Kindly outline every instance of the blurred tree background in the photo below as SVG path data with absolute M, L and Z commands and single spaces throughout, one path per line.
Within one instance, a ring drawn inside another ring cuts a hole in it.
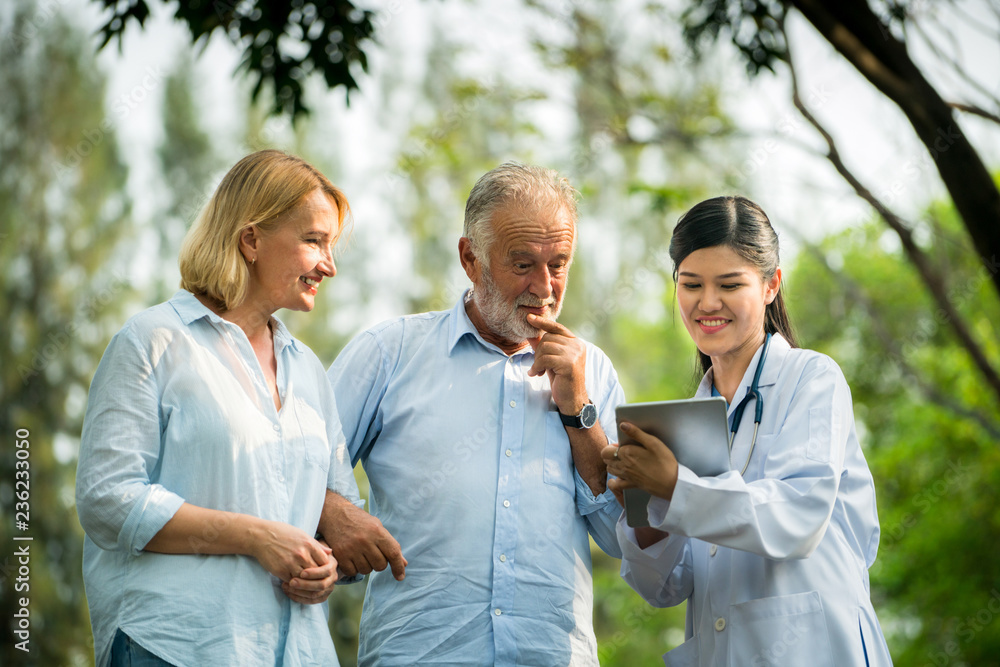
M 35 35 L 35 11 L 21 4 L 5 28 L 0 85 L 5 92 L 0 111 L 0 260 L 3 268 L 0 306 L 8 319 L 0 352 L 0 430 L 6 439 L 0 457 L 0 501 L 3 506 L 0 609 L 4 664 L 62 664 L 94 661 L 81 573 L 82 541 L 74 506 L 75 459 L 93 364 L 121 323 L 132 288 L 126 256 L 135 233 L 126 186 L 127 170 L 120 158 L 114 127 L 102 105 L 91 104 L 105 94 L 105 77 L 95 65 L 94 48 L 88 36 L 57 16 Z M 30 446 L 30 512 L 27 530 L 14 530 L 15 431 L 28 430 Z M 14 647 L 14 616 L 22 595 L 31 599 L 32 656 L 26 661 Z M 30 577 L 28 582 L 13 551 L 25 545 L 30 549 Z M 15 593 L 16 578 L 31 586 Z M 32 541 L 14 542 L 14 536 L 32 536 Z
M 945 189 L 924 187 L 933 164 L 926 150 L 901 152 L 883 172 L 847 162 L 856 127 L 831 136 L 837 120 L 822 116 L 824 97 L 806 83 L 824 37 L 808 28 L 790 3 L 523 0 L 498 9 L 490 3 L 448 0 L 411 6 L 396 2 L 351 19 L 366 22 L 354 51 L 352 108 L 319 77 L 293 76 L 301 101 L 273 88 L 274 79 L 241 77 L 223 130 L 210 120 L 206 71 L 223 67 L 183 47 L 121 96 L 109 99 L 107 66 L 94 57 L 105 12 L 88 24 L 66 7 L 23 1 L 0 13 L 0 260 L 0 298 L 9 323 L 0 351 L 0 425 L 8 444 L 18 428 L 31 431 L 31 522 L 27 532 L 14 529 L 14 447 L 0 448 L 0 604 L 3 665 L 89 665 L 94 659 L 81 576 L 82 535 L 73 504 L 75 464 L 87 388 L 107 341 L 130 315 L 171 296 L 177 285 L 176 254 L 184 232 L 229 165 L 249 151 L 272 146 L 300 154 L 345 188 L 354 208 L 355 229 L 339 248 L 338 275 L 311 314 L 284 313 L 288 326 L 327 363 L 360 328 L 396 314 L 451 307 L 467 285 L 455 256 L 467 191 L 483 172 L 510 158 L 556 167 L 581 191 L 579 247 L 563 320 L 610 354 L 631 401 L 686 397 L 696 384 L 694 349 L 676 315 L 667 245 L 674 220 L 693 203 L 718 193 L 739 192 L 760 200 L 780 230 L 790 309 L 803 345 L 828 353 L 841 364 L 853 391 L 859 435 L 875 475 L 883 536 L 872 578 L 873 598 L 897 665 L 995 665 L 1000 651 L 1000 566 L 992 554 L 1000 540 L 1000 409 L 985 375 L 1000 365 L 1000 303 L 995 288 L 998 258 L 982 255 Z M 994 2 L 874 2 L 868 3 L 895 39 L 922 46 L 928 79 L 947 81 L 948 98 L 988 146 L 995 146 L 1000 105 L 996 81 L 976 81 L 960 68 L 957 25 L 972 25 L 999 47 L 1000 10 Z M 660 664 L 660 655 L 683 641 L 684 609 L 653 610 L 619 580 L 619 563 L 595 550 L 595 621 L 602 665 Z M 771 208 L 777 177 L 755 178 L 783 150 L 798 150 L 832 178 L 820 186 L 801 173 L 790 209 Z M 15 650 L 14 534 L 31 535 L 31 653 Z M 331 626 L 342 665 L 354 665 L 363 586 L 348 586 L 331 596 Z M 158 106 L 149 154 L 141 166 L 120 133 L 152 106 Z M 786 114 L 755 121 L 739 101 L 746 95 L 786 97 Z M 776 70 L 770 81 L 744 79 L 737 53 Z M 903 117 L 884 112 L 871 119 L 877 133 Z M 819 203 L 855 196 L 859 205 L 849 209 Z M 304 3 L 291 3 L 302 26 L 312 15 Z M 408 29 L 426 36 L 418 45 L 398 38 Z M 274 106 L 312 114 L 273 116 Z M 687 42 L 699 42 L 705 58 L 695 58 Z

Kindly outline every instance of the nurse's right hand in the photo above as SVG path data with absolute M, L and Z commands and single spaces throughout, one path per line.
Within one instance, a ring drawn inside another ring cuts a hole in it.
M 664 499 L 671 500 L 678 476 L 678 462 L 672 451 L 659 439 L 628 422 L 623 422 L 619 427 L 621 431 L 631 442 L 621 444 L 617 451 L 617 456 L 604 455 L 610 448 L 606 448 L 602 454 L 607 465 L 608 472 L 619 479 L 609 480 L 608 485 L 615 492 L 627 488 L 639 488 Z

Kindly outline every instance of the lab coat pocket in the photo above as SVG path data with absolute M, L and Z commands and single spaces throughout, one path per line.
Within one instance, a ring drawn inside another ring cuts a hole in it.
M 695 667 L 699 665 L 699 657 L 698 638 L 694 637 L 689 639 L 679 646 L 673 649 L 662 656 L 664 663 L 669 667 Z
M 568 435 L 558 413 L 550 410 L 546 415 L 546 426 L 543 465 L 543 480 L 547 484 L 559 487 L 571 494 L 575 494 L 575 486 L 574 467 Z
M 809 665 L 813 667 L 833 667 L 831 645 L 821 598 L 817 591 L 759 599 L 732 605 L 727 630 L 731 633 L 729 639 L 729 664 L 735 666 L 768 667 Z

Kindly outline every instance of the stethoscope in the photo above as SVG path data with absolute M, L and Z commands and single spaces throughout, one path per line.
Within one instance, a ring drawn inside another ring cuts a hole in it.
M 751 399 L 756 399 L 754 427 L 750 450 L 745 464 L 740 473 L 742 477 L 747 469 L 755 447 L 758 430 L 762 418 L 763 406 L 763 399 L 759 389 L 759 382 L 771 335 L 767 332 L 750 389 L 738 405 L 734 411 L 729 442 L 729 450 L 731 455 L 734 440 L 742 418 L 744 410 Z

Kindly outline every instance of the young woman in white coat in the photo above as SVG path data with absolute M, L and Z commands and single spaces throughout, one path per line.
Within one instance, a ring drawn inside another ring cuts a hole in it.
M 777 236 L 761 207 L 743 197 L 718 197 L 698 204 L 678 222 L 670 243 L 679 313 L 698 350 L 704 375 L 695 397 L 722 396 L 727 400 L 730 429 L 737 428 L 730 450 L 732 470 L 718 477 L 700 478 L 680 464 L 665 443 L 627 423 L 620 428 L 633 444 L 606 447 L 602 455 L 613 478 L 608 485 L 618 494 L 633 486 L 651 492 L 647 528 L 629 528 L 622 518 L 617 533 L 623 550 L 622 577 L 651 604 L 662 608 L 687 601 L 686 642 L 664 655 L 666 665 L 693 665 L 882 667 L 892 662 L 870 599 L 868 571 L 876 556 L 879 532 L 873 480 L 856 435 L 850 391 L 838 365 L 826 355 L 796 347 L 782 297 Z

